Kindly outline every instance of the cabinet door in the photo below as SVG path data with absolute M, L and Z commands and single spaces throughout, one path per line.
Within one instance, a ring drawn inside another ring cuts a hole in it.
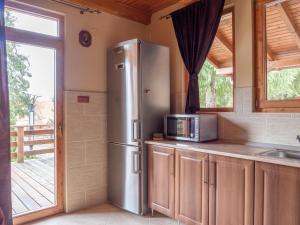
M 149 200 L 150 208 L 170 217 L 174 217 L 174 202 L 175 198 L 174 191 L 174 184 L 175 180 L 174 176 L 175 170 L 175 164 L 174 149 L 158 146 L 151 145 L 149 149 L 149 195 Z
M 210 225 L 253 225 L 253 216 L 254 194 L 254 162 L 252 161 L 245 160 L 228 157 L 210 155 L 210 159 L 209 172 L 210 173 L 209 182 L 209 222 Z
M 208 225 L 208 154 L 190 151 L 178 150 L 176 152 L 175 193 L 175 215 L 176 219 L 177 219 L 185 224 L 202 225 Z
M 272 164 L 256 162 L 255 169 L 255 225 L 300 225 L 300 169 Z

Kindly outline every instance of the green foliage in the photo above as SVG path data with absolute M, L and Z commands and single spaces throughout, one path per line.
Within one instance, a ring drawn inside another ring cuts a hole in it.
M 12 16 L 9 10 L 5 10 L 5 26 L 12 27 L 14 27 L 14 25 L 17 20 L 18 19 Z
M 200 103 L 200 108 L 220 108 L 233 107 L 233 85 L 232 80 L 230 77 L 219 75 L 218 76 L 216 68 L 207 61 L 206 61 L 203 66 L 198 76 L 199 80 Z
M 220 108 L 233 107 L 233 84 L 231 78 L 227 76 L 217 75 L 217 69 L 206 60 L 198 76 L 199 80 L 200 104 L 200 108 Z M 285 69 L 268 72 L 267 83 L 267 95 L 269 100 L 276 100 L 293 99 L 300 96 L 300 68 L 292 68 L 288 69 Z
M 7 42 L 6 46 L 7 50 L 7 57 L 8 83 L 9 87 L 10 109 L 10 120 L 11 125 L 15 125 L 17 118 L 25 116 L 28 112 L 28 106 L 30 102 L 30 95 L 28 92 L 30 85 L 27 79 L 32 76 L 29 71 L 29 67 L 30 65 L 27 57 L 19 53 L 18 46 L 15 42 Z M 9 14 L 9 12 L 5 12 L 5 19 L 6 25 L 12 26 L 16 19 Z
M 269 100 L 276 100 L 293 99 L 298 96 L 300 96 L 300 68 L 293 68 L 291 69 L 286 69 L 274 71 L 272 71 L 268 73 L 267 84 L 267 95 Z

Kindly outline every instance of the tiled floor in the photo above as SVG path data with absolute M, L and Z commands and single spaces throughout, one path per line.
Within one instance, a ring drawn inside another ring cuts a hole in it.
M 81 211 L 70 214 L 64 214 L 56 216 L 40 221 L 30 224 L 33 225 L 178 225 L 177 221 L 164 217 L 160 215 L 150 216 L 138 216 L 121 210 L 110 205 L 104 205 Z

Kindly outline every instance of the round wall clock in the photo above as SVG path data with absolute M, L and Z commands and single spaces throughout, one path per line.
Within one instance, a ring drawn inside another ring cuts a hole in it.
M 80 44 L 84 47 L 90 47 L 92 43 L 92 36 L 90 32 L 83 30 L 79 33 L 79 40 Z

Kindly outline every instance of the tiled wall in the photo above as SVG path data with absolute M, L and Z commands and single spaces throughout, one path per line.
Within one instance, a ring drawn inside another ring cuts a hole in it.
M 253 102 L 252 89 L 251 87 L 246 87 L 242 88 L 236 88 L 235 93 L 236 98 L 235 101 L 235 113 L 219 113 L 219 137 L 226 140 L 264 143 L 269 144 L 273 144 L 297 146 L 300 147 L 300 143 L 295 137 L 300 134 L 300 113 L 252 113 L 253 106 L 252 103 Z
M 87 92 L 65 91 L 65 113 L 65 149 L 64 147 L 65 155 L 65 209 L 67 213 L 78 209 L 105 202 L 106 200 L 106 190 L 107 186 L 106 181 L 107 162 L 106 127 L 106 94 L 98 92 Z M 89 96 L 91 102 L 87 103 L 77 103 L 77 96 Z

